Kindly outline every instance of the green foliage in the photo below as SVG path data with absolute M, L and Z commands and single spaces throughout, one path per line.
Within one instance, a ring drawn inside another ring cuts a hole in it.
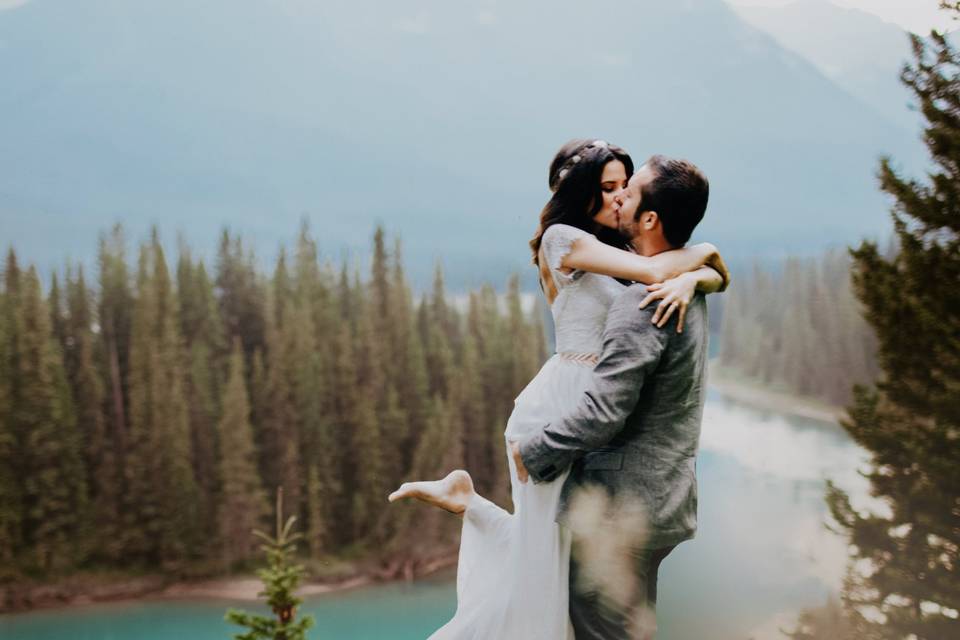
M 126 240 L 119 226 L 100 237 L 98 288 L 88 291 L 82 272 L 69 267 L 46 302 L 33 275 L 28 279 L 10 253 L 0 294 L 0 557 L 7 568 L 123 565 L 178 574 L 241 566 L 252 550 L 249 534 L 264 511 L 263 486 L 283 486 L 290 515 L 305 516 L 308 549 L 312 557 L 345 551 L 377 557 L 394 566 L 451 548 L 456 543 L 456 520 L 432 513 L 423 523 L 415 505 L 387 505 L 386 494 L 407 479 L 441 477 L 454 468 L 468 468 L 484 491 L 507 498 L 503 431 L 514 398 L 546 356 L 542 322 L 523 311 L 517 280 L 511 281 L 505 305 L 491 286 L 471 295 L 467 311 L 449 300 L 439 266 L 431 293 L 416 300 L 404 274 L 400 243 L 388 243 L 382 229 L 376 233 L 369 281 L 345 267 L 339 275 L 321 258 L 304 222 L 292 253 L 282 252 L 269 279 L 260 274 L 239 237 L 224 232 L 213 282 L 182 240 L 175 276 L 171 277 L 157 230 L 139 248 L 136 268 L 128 266 Z M 28 437 L 39 447 L 25 455 Z
M 788 258 L 776 269 L 766 269 L 756 264 L 751 272 L 737 275 L 723 303 L 720 349 L 720 361 L 723 365 L 759 382 L 840 406 L 852 400 L 851 383 L 867 383 L 877 375 L 876 340 L 862 313 L 850 282 L 851 259 L 844 252 L 830 251 L 815 258 Z
M 128 446 L 129 410 L 129 362 L 131 319 L 133 293 L 129 282 L 124 234 L 118 225 L 110 234 L 101 235 L 98 250 L 99 278 L 99 299 L 94 306 L 100 327 L 99 339 L 94 343 L 95 365 L 104 386 L 103 414 L 105 422 L 105 442 L 101 449 L 91 452 L 100 459 L 91 463 L 91 468 L 97 470 L 97 485 L 92 488 L 96 508 L 105 507 L 105 525 L 110 534 L 101 538 L 93 554 L 112 562 L 130 561 L 127 540 L 130 536 L 124 532 L 124 500 L 127 474 L 125 454 Z
M 186 377 L 184 381 L 184 392 L 187 399 L 191 448 L 191 461 L 200 499 L 200 510 L 205 513 L 215 513 L 218 488 L 218 429 L 221 389 L 226 372 L 228 350 L 219 316 L 213 284 L 202 261 L 194 263 L 185 240 L 181 238 L 177 274 L 178 315 L 180 332 L 186 352 L 185 357 Z M 202 526 L 203 539 L 216 546 L 215 522 L 211 519 Z
M 224 563 L 228 568 L 238 561 L 244 560 L 250 556 L 253 549 L 253 541 L 250 532 L 267 512 L 266 496 L 256 466 L 255 453 L 252 430 L 249 420 L 249 407 L 244 376 L 244 364 L 241 344 L 237 338 L 230 360 L 228 381 L 224 391 L 223 404 L 225 410 L 219 424 L 220 459 L 219 476 L 222 487 L 218 506 L 218 538 L 222 550 Z
M 119 457 L 113 439 L 107 430 L 108 425 L 104 411 L 106 397 L 103 379 L 97 365 L 96 353 L 97 337 L 93 330 L 90 293 L 87 288 L 82 268 L 78 267 L 75 274 L 68 267 L 66 278 L 67 300 L 64 357 L 67 375 L 74 400 L 77 425 L 91 506 L 89 513 L 83 514 L 87 521 L 84 526 L 89 530 L 88 551 L 94 558 L 112 561 L 119 559 L 119 550 L 115 542 L 119 533 L 119 512 L 120 472 L 118 467 Z
M 268 567 L 256 571 L 265 588 L 257 596 L 265 596 L 275 618 L 247 613 L 241 610 L 229 609 L 224 617 L 226 621 L 248 628 L 248 632 L 234 635 L 235 640 L 305 640 L 307 630 L 314 626 L 315 620 L 311 615 L 296 620 L 296 607 L 303 601 L 294 595 L 299 584 L 305 575 L 305 568 L 292 560 L 297 541 L 303 535 L 291 532 L 297 517 L 292 516 L 283 524 L 282 516 L 283 496 L 282 487 L 277 492 L 276 535 L 272 537 L 259 530 L 252 532 L 266 543 L 260 547 L 267 553 Z
M 18 367 L 18 355 L 21 315 L 17 312 L 20 286 L 20 272 L 15 253 L 11 248 L 6 259 L 3 281 L 3 290 L 0 294 L 0 566 L 5 568 L 0 576 L 0 580 L 7 578 L 13 573 L 14 559 L 22 547 L 23 514 L 22 501 L 22 489 L 19 472 L 19 452 L 18 431 L 14 423 L 13 401 L 17 394 L 18 381 L 12 374 Z
M 155 562 L 170 569 L 180 568 L 190 560 L 200 540 L 201 529 L 199 493 L 191 461 L 192 455 L 188 410 L 184 393 L 185 379 L 183 347 L 179 331 L 177 304 L 158 234 L 155 229 L 150 242 L 141 247 L 138 275 L 138 297 L 134 305 L 130 364 L 130 439 L 125 468 L 128 487 L 124 529 L 131 552 L 147 562 Z
M 61 350 L 53 335 L 47 306 L 42 296 L 40 280 L 32 266 L 21 281 L 19 310 L 22 333 L 19 337 L 18 362 L 11 375 L 17 382 L 18 392 L 11 403 L 12 423 L 21 444 L 24 507 L 23 518 L 24 532 L 34 566 L 43 571 L 64 570 L 79 560 L 77 542 L 81 538 L 80 521 L 87 507 L 86 482 L 71 395 L 64 370 Z
M 277 296 L 273 302 L 270 316 L 267 323 L 267 346 L 268 350 L 267 379 L 268 406 L 263 425 L 263 455 L 265 474 L 264 482 L 268 486 L 282 486 L 287 496 L 294 514 L 298 514 L 301 500 L 301 428 L 303 407 L 297 402 L 298 364 L 300 357 L 310 355 L 298 352 L 297 335 L 294 322 L 295 308 L 287 284 L 281 284 L 281 290 L 287 288 L 287 298 Z M 284 260 L 281 256 L 274 282 L 286 282 Z
M 224 229 L 218 252 L 215 283 L 218 296 L 219 317 L 223 327 L 223 333 L 228 341 L 238 336 L 241 340 L 246 357 L 249 359 L 256 350 L 264 351 L 265 347 L 266 299 L 264 283 L 257 273 L 255 258 L 251 250 L 246 248 L 238 235 L 231 235 L 230 230 Z
M 857 510 L 843 492 L 831 487 L 827 498 L 834 518 L 850 535 L 855 554 L 843 596 L 848 617 L 859 637 L 940 639 L 960 637 L 960 510 L 960 476 L 957 465 L 960 452 L 960 270 L 960 58 L 943 36 L 934 33 L 929 41 L 913 38 L 915 59 L 901 77 L 913 92 L 926 121 L 924 138 L 936 167 L 925 182 L 903 178 L 885 158 L 880 167 L 881 187 L 896 200 L 892 215 L 899 249 L 892 257 L 884 256 L 873 242 L 865 242 L 851 252 L 855 262 L 852 281 L 879 340 L 878 352 L 882 375 L 874 388 L 859 387 L 844 427 L 873 457 L 868 477 L 872 494 L 888 507 L 879 511 Z

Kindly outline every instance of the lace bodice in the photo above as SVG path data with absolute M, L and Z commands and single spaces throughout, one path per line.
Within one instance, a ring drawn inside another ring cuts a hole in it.
M 565 273 L 561 270 L 561 260 L 569 253 L 574 242 L 578 239 L 593 236 L 585 231 L 565 224 L 554 224 L 545 231 L 542 237 L 543 254 L 555 283 L 558 293 L 551 306 L 556 335 L 556 352 L 561 353 L 600 353 L 602 345 L 602 336 L 608 311 L 614 299 L 626 288 L 612 277 L 579 270 Z

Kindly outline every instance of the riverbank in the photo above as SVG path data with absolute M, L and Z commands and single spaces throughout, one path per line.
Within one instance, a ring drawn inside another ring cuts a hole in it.
M 846 414 L 845 408 L 827 403 L 814 398 L 803 397 L 789 392 L 770 388 L 762 383 L 745 377 L 730 368 L 720 365 L 717 358 L 709 361 L 708 386 L 722 395 L 742 403 L 748 404 L 758 409 L 770 410 L 806 418 L 837 424 Z
M 94 603 L 144 599 L 217 600 L 240 602 L 256 602 L 263 585 L 254 574 L 220 576 L 194 580 L 179 580 L 159 574 L 147 575 L 130 575 L 118 571 L 95 574 L 82 574 L 47 583 L 20 583 L 0 586 L 0 614 L 41 609 L 81 606 Z M 336 593 L 380 583 L 414 580 L 456 566 L 456 547 L 451 547 L 431 558 L 416 560 L 404 559 L 380 564 L 331 558 L 307 568 L 312 578 L 302 586 L 297 595 L 308 597 Z M 709 384 L 711 389 L 730 399 L 761 409 L 785 413 L 835 424 L 845 412 L 842 408 L 768 388 L 721 367 L 714 359 L 709 366 Z
M 425 577 L 456 565 L 457 561 L 457 549 L 451 549 L 445 553 L 426 560 L 416 561 L 395 561 L 374 569 L 358 572 L 354 575 L 334 580 L 316 580 L 307 582 L 296 592 L 299 597 L 307 597 L 335 593 L 379 583 L 399 581 L 410 581 Z M 159 599 L 217 599 L 247 601 L 262 600 L 257 594 L 264 588 L 259 578 L 250 576 L 244 577 L 227 577 L 202 581 L 172 583 L 156 594 Z
M 262 582 L 254 575 L 233 575 L 185 581 L 159 574 L 129 576 L 119 572 L 94 574 L 79 574 L 47 583 L 23 583 L 0 586 L 0 614 L 24 612 L 43 609 L 79 607 L 96 603 L 151 599 L 158 600 L 219 600 L 239 602 L 252 602 L 264 599 L 258 595 L 263 588 Z M 296 591 L 299 597 L 308 597 L 336 593 L 380 583 L 415 580 L 456 566 L 457 552 L 454 547 L 429 558 L 396 560 L 379 565 L 342 563 L 335 575 L 309 579 Z

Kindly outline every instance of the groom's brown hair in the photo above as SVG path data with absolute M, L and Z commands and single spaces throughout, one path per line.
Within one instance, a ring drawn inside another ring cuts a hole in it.
M 660 219 L 665 239 L 672 247 L 682 247 L 690 238 L 694 229 L 704 216 L 709 198 L 709 182 L 700 169 L 690 161 L 668 158 L 661 155 L 653 155 L 646 162 L 655 175 L 654 179 L 641 190 L 641 204 L 637 212 L 637 217 L 644 211 L 655 211 Z

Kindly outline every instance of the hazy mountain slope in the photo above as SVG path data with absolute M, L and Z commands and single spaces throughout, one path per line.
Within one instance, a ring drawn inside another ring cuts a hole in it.
M 698 162 L 712 179 L 712 206 L 701 232 L 732 256 L 816 249 L 887 229 L 888 221 L 873 175 L 880 152 L 917 162 L 914 137 L 851 96 L 805 60 L 746 23 L 719 0 L 577 3 L 540 0 L 518 4 L 492 0 L 466 7 L 436 0 L 363 3 L 268 0 L 130 3 L 123 0 L 37 0 L 0 15 L 0 72 L 0 219 L 5 239 L 45 266 L 93 253 L 96 233 L 118 218 L 138 233 L 157 221 L 169 237 L 182 228 L 198 249 L 212 250 L 219 227 L 226 223 L 254 238 L 261 254 L 272 256 L 278 243 L 293 236 L 300 215 L 308 214 L 327 254 L 338 260 L 344 250 L 365 249 L 376 220 L 402 235 L 415 278 L 424 282 L 438 256 L 443 256 L 453 286 L 501 279 L 528 263 L 526 244 L 547 195 L 545 169 L 554 149 L 571 136 L 596 135 L 621 143 L 640 159 L 653 152 L 684 155 Z
M 899 71 L 911 55 L 908 34 L 897 25 L 885 22 L 876 16 L 859 10 L 841 7 L 825 0 L 799 0 L 783 7 L 739 6 L 736 11 L 751 24 L 771 34 L 780 44 L 810 60 L 827 76 L 888 118 L 902 126 L 913 127 L 917 121 L 915 112 L 908 109 L 909 94 L 899 81 Z

